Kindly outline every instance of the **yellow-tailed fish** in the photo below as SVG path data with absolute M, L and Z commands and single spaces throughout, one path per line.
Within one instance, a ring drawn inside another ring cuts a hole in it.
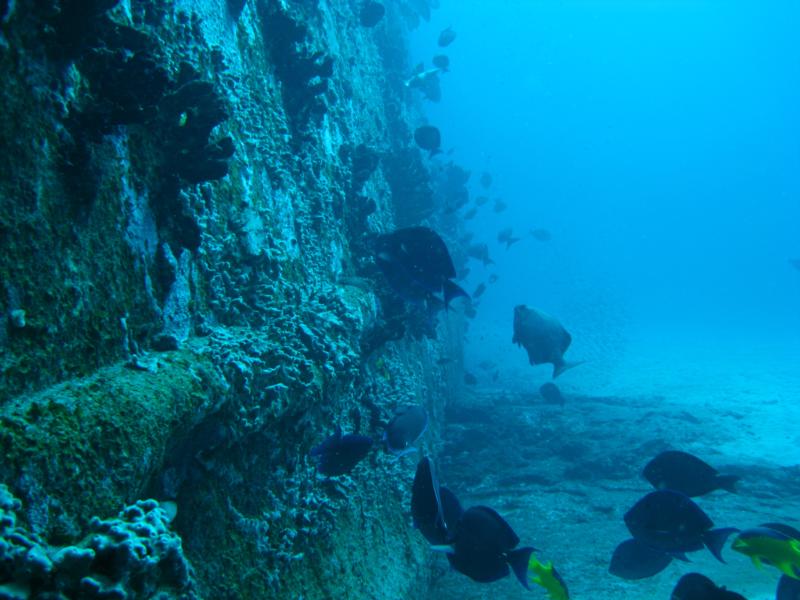
M 789 577 L 800 580 L 800 541 L 775 530 L 763 527 L 759 527 L 741 531 L 732 543 L 732 549 L 751 558 L 754 564 L 760 568 L 763 563 L 771 564 Z
M 550 600 L 569 600 L 569 595 L 567 587 L 563 580 L 554 567 L 551 562 L 543 563 L 539 562 L 535 556 L 531 554 L 528 564 L 528 575 L 529 581 L 543 587 L 548 593 Z

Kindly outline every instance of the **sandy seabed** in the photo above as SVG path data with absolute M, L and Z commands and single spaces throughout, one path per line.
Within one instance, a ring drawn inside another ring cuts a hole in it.
M 718 491 L 696 500 L 719 527 L 749 528 L 768 521 L 784 522 L 800 529 L 800 480 L 800 425 L 800 336 L 767 337 L 719 335 L 683 336 L 677 331 L 649 331 L 626 340 L 624 351 L 612 357 L 598 349 L 575 347 L 569 351 L 577 358 L 588 355 L 590 360 L 556 380 L 568 400 L 564 407 L 543 406 L 535 391 L 549 377 L 549 367 L 529 367 L 517 348 L 500 362 L 500 379 L 482 376 L 477 387 L 465 393 L 471 403 L 505 419 L 561 431 L 561 437 L 586 443 L 589 452 L 573 460 L 594 463 L 606 455 L 609 464 L 622 462 L 643 466 L 659 448 L 672 447 L 696 454 L 723 471 L 729 470 L 742 476 L 737 495 Z M 759 570 L 747 558 L 727 548 L 722 552 L 728 564 L 719 563 L 707 550 L 690 554 L 691 563 L 675 561 L 656 577 L 629 582 L 608 574 L 609 559 L 616 545 L 629 536 L 621 516 L 651 488 L 632 465 L 629 477 L 595 472 L 589 477 L 566 477 L 565 461 L 548 456 L 550 445 L 541 444 L 533 457 L 528 450 L 521 462 L 512 446 L 481 461 L 482 451 L 461 448 L 460 455 L 441 459 L 446 464 L 469 460 L 486 471 L 531 470 L 530 485 L 520 476 L 516 486 L 488 490 L 497 479 L 488 474 L 484 482 L 457 490 L 464 505 L 490 504 L 507 519 L 525 544 L 537 547 L 539 556 L 553 561 L 570 587 L 571 598 L 601 600 L 668 600 L 675 582 L 686 572 L 698 571 L 752 600 L 772 600 L 780 573 L 769 566 Z M 442 556 L 433 558 L 441 575 L 434 583 L 430 598 L 466 600 L 547 597 L 541 590 L 526 591 L 511 577 L 493 584 L 477 584 L 450 570 Z M 487 346 L 502 341 L 485 332 L 481 339 Z M 538 479 L 542 473 L 553 483 L 544 486 Z M 467 364 L 478 362 L 467 353 Z

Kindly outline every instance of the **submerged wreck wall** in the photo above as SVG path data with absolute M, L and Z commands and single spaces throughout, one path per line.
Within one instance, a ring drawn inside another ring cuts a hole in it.
M 0 581 L 0 595 L 21 598 L 59 591 L 70 597 L 329 598 L 421 598 L 427 581 L 428 552 L 409 524 L 408 499 L 414 459 L 395 460 L 376 450 L 352 475 L 327 480 L 316 473 L 307 452 L 337 425 L 376 437 L 394 407 L 405 402 L 423 403 L 435 423 L 446 401 L 446 378 L 435 358 L 458 353 L 456 314 L 434 323 L 415 316 L 386 289 L 370 257 L 370 235 L 429 215 L 433 196 L 408 127 L 420 121 L 417 104 L 401 82 L 408 72 L 403 35 L 414 10 L 400 1 L 375 29 L 359 26 L 356 3 L 345 0 L 47 0 L 0 1 L 0 144 L 0 454 Z M 426 443 L 435 447 L 439 431 L 431 426 Z

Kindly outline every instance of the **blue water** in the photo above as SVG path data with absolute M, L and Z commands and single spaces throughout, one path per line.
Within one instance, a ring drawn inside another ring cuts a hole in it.
M 800 334 L 800 275 L 787 261 L 800 255 L 800 47 L 797 42 L 800 8 L 797 2 L 673 1 L 457 1 L 444 2 L 431 21 L 417 31 L 413 43 L 414 62 L 431 59 L 439 30 L 451 24 L 459 35 L 445 52 L 451 57 L 451 71 L 442 77 L 443 101 L 426 107 L 427 118 L 442 130 L 444 148 L 454 148 L 453 159 L 473 171 L 474 194 L 483 193 L 476 180 L 484 169 L 495 177 L 489 197 L 502 196 L 510 208 L 498 216 L 486 204 L 471 228 L 491 244 L 498 230 L 513 223 L 518 234 L 536 226 L 550 229 L 554 239 L 549 248 L 528 238 L 506 253 L 498 244 L 492 248 L 500 278 L 484 299 L 480 318 L 509 318 L 508 299 L 556 308 L 559 298 L 591 290 L 590 302 L 603 295 L 639 322 L 690 329 L 697 327 L 741 328 L 749 331 Z M 474 269 L 473 284 L 481 280 L 480 269 Z
M 725 440 L 714 445 L 700 438 L 689 440 L 693 451 L 717 454 L 717 461 L 791 466 L 800 463 L 796 402 L 800 391 L 800 272 L 789 263 L 800 254 L 800 2 L 593 0 L 442 0 L 442 7 L 412 35 L 412 65 L 442 52 L 450 56 L 451 70 L 442 76 L 442 102 L 424 104 L 427 121 L 441 128 L 445 157 L 472 171 L 471 194 L 504 199 L 509 209 L 497 215 L 489 201 L 465 227 L 488 245 L 497 264 L 485 269 L 474 260 L 464 287 L 470 291 L 492 273 L 499 277 L 478 302 L 478 313 L 467 334 L 465 367 L 479 375 L 478 391 L 497 392 L 505 386 L 535 389 L 550 377 L 550 366 L 530 368 L 524 352 L 511 345 L 512 309 L 524 303 L 557 315 L 573 335 L 572 357 L 589 361 L 558 379 L 559 385 L 577 395 L 612 393 L 663 398 L 663 405 L 694 414 Z M 764 576 L 741 560 L 733 570 L 708 562 L 673 569 L 652 587 L 624 588 L 580 580 L 578 590 L 604 589 L 608 598 L 666 597 L 679 573 L 698 568 L 759 600 L 774 597 L 775 572 Z M 727 509 L 745 523 L 772 515 L 746 497 L 733 499 Z M 498 232 L 509 225 L 524 239 L 507 250 L 495 240 Z M 597 577 L 608 578 L 601 555 L 585 550 L 572 567 L 594 560 Z M 436 46 L 437 35 L 449 25 L 459 33 L 454 43 L 443 51 Z M 476 365 L 489 358 L 499 363 L 500 379 L 492 382 Z M 526 234 L 532 228 L 547 228 L 553 240 L 541 243 Z M 484 170 L 494 177 L 487 191 L 477 181 Z M 713 421 L 714 415 L 735 414 L 736 422 Z M 783 512 L 799 517 L 794 504 Z M 587 527 L 580 536 L 598 535 Z

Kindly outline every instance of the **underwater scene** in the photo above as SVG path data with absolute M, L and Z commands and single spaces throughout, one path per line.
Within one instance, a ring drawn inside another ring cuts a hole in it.
M 0 0 L 0 600 L 336 600 L 800 600 L 800 24 L 800 2 L 783 0 Z

